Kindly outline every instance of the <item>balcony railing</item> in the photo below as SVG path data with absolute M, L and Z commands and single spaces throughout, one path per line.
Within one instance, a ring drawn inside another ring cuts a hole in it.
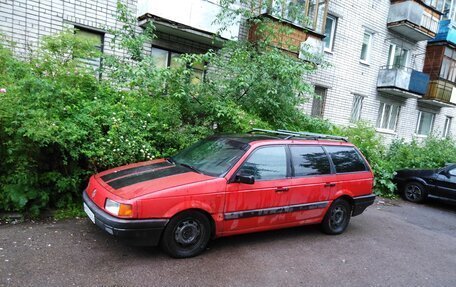
M 390 6 L 389 14 L 387 23 L 388 28 L 412 40 L 416 41 L 429 40 L 433 38 L 437 32 L 439 19 L 431 14 L 426 12 L 422 4 L 411 0 L 395 3 Z
M 433 103 L 439 106 L 447 106 L 456 105 L 456 88 L 455 84 L 447 81 L 441 80 L 436 80 L 430 82 L 428 91 L 423 99 Z
M 390 66 L 385 66 L 380 69 L 378 77 L 377 85 L 377 89 L 386 93 L 400 96 L 405 97 L 419 97 L 425 95 L 426 93 L 429 82 L 429 75 L 411 68 L 406 67 Z

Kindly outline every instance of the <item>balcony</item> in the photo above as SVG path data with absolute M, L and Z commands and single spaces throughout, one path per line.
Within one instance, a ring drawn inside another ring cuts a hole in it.
M 456 106 L 456 88 L 455 84 L 444 80 L 436 80 L 430 82 L 428 91 L 424 97 L 419 101 L 439 107 L 452 107 Z
M 209 44 L 212 43 L 213 35 L 219 32 L 221 26 L 213 23 L 221 9 L 217 1 L 201 0 L 156 0 L 152 1 L 148 0 L 138 0 L 138 10 L 137 14 L 140 21 L 139 25 L 143 25 L 151 19 L 157 31 L 195 41 Z M 221 32 L 219 36 L 223 39 L 238 39 L 240 25 L 238 21 L 233 21 L 232 25 Z
M 388 94 L 402 97 L 407 98 L 419 98 L 426 94 L 427 89 L 429 82 L 429 75 L 410 68 L 400 67 L 385 66 L 380 69 L 377 82 L 377 90 L 384 93 Z
M 391 30 L 401 35 L 414 41 L 418 41 L 429 40 L 435 37 L 438 29 L 439 14 L 421 3 L 410 0 L 394 3 L 390 7 L 387 23 L 387 27 Z
M 434 39 L 430 40 L 429 43 L 431 43 L 445 41 L 455 44 L 456 44 L 456 30 L 455 23 L 453 22 L 449 19 L 445 20 L 443 20 L 439 22 L 439 26 L 438 31 Z

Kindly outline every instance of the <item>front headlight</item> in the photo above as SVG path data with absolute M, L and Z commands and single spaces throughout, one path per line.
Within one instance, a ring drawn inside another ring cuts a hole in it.
M 132 215 L 132 205 L 128 204 L 119 203 L 115 201 L 108 199 L 106 199 L 105 205 L 105 209 L 110 213 L 117 216 L 127 217 L 131 217 Z

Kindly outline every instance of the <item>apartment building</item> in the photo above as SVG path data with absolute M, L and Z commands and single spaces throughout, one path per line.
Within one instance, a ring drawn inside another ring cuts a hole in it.
M 315 85 L 315 91 L 319 96 L 303 106 L 303 111 L 313 116 L 327 119 L 337 124 L 350 125 L 360 120 L 370 121 L 387 140 L 399 137 L 408 139 L 425 137 L 432 133 L 444 137 L 456 133 L 456 126 L 453 122 L 456 115 L 456 53 L 456 30 L 453 26 L 456 6 L 451 0 L 269 0 L 270 6 L 278 9 L 261 8 L 256 11 L 257 15 L 271 18 L 278 25 L 282 25 L 278 18 L 284 17 L 293 31 L 290 38 L 295 46 L 304 46 L 313 53 L 321 54 L 330 67 L 320 70 L 306 79 Z M 219 48 L 226 39 L 247 39 L 251 41 L 261 40 L 255 34 L 254 27 L 250 27 L 243 22 L 235 23 L 221 34 L 217 41 L 213 42 L 213 36 L 220 28 L 212 22 L 220 10 L 219 0 L 122 0 L 138 17 L 138 29 L 149 21 L 153 21 L 158 37 L 145 49 L 156 59 L 157 65 L 164 67 L 174 65 L 173 59 L 183 53 L 202 53 L 212 48 Z M 98 39 L 100 51 L 122 55 L 125 51 L 117 50 L 109 45 L 112 37 L 107 31 L 120 26 L 115 17 L 117 0 L 0 0 L 0 33 L 17 43 L 16 52 L 23 55 L 35 47 L 40 37 L 60 31 L 66 27 L 76 27 L 81 35 Z M 308 60 L 299 50 L 287 51 L 291 56 Z M 290 12 L 290 7 L 302 12 L 306 21 Z M 202 78 L 204 71 L 196 69 L 195 76 Z

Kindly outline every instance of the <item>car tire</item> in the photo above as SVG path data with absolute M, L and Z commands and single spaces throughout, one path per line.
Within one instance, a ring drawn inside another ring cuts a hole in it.
M 160 244 L 162 249 L 170 256 L 176 258 L 187 258 L 196 256 L 205 250 L 211 236 L 210 221 L 204 214 L 194 211 L 187 211 L 178 214 L 171 218 L 164 231 Z
M 421 183 L 413 181 L 412 181 L 405 184 L 402 191 L 402 196 L 405 200 L 416 203 L 420 203 L 424 201 L 427 197 L 427 192 L 425 188 Z
M 321 224 L 321 228 L 324 233 L 332 235 L 342 234 L 346 229 L 349 223 L 351 215 L 351 211 L 352 211 L 350 203 L 343 199 L 336 199 L 331 205 L 327 211 L 325 216 Z

